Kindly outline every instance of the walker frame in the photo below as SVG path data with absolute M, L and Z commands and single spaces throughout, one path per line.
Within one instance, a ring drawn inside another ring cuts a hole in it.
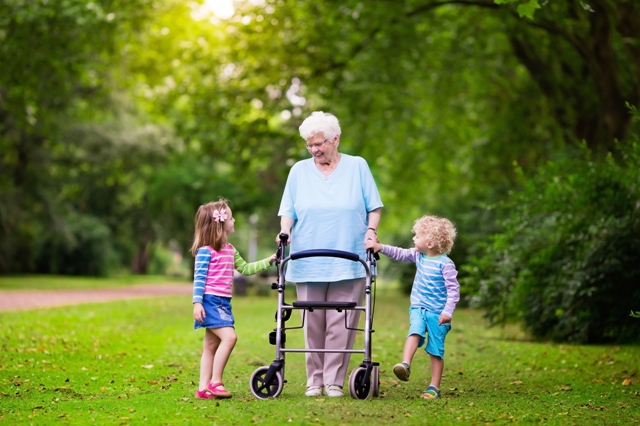
M 361 258 L 357 254 L 344 251 L 327 249 L 316 249 L 296 252 L 285 257 L 285 251 L 289 235 L 282 233 L 278 236 L 280 241 L 276 257 L 276 263 L 278 270 L 278 282 L 272 284 L 272 289 L 278 290 L 278 304 L 276 314 L 276 326 L 269 335 L 269 342 L 276 347 L 275 360 L 268 366 L 262 366 L 255 370 L 250 379 L 250 386 L 252 394 L 259 399 L 277 398 L 281 393 L 286 382 L 285 375 L 285 353 L 359 353 L 364 355 L 363 362 L 350 373 L 348 384 L 349 392 L 352 398 L 361 400 L 379 396 L 379 364 L 371 360 L 371 340 L 375 299 L 375 276 L 377 255 L 367 249 L 366 260 Z M 359 306 L 357 302 L 307 301 L 296 301 L 291 304 L 285 303 L 285 267 L 288 262 L 311 257 L 334 257 L 361 263 L 366 271 L 364 305 Z M 307 311 L 334 309 L 345 314 L 345 328 L 364 332 L 364 349 L 326 349 L 286 348 L 286 330 L 303 328 Z M 348 327 L 347 312 L 353 310 L 365 311 L 364 329 Z M 302 310 L 302 326 L 287 328 L 285 324 L 294 310 Z

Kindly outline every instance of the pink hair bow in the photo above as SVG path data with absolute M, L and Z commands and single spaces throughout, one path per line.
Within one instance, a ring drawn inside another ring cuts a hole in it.
M 215 222 L 224 222 L 227 218 L 228 217 L 225 210 L 218 211 L 220 210 L 214 210 L 213 213 L 213 217 Z

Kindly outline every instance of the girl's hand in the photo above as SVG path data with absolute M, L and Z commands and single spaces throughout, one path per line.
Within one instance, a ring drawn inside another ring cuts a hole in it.
M 201 323 L 203 323 L 204 318 L 206 318 L 206 314 L 204 309 L 201 303 L 197 302 L 193 304 L 193 316 L 195 320 Z
M 269 261 L 270 265 L 274 265 L 273 264 L 276 260 L 276 253 L 273 254 L 273 255 L 269 257 Z

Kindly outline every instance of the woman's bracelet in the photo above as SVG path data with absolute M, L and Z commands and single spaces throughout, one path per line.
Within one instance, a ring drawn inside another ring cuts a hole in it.
M 371 230 L 374 231 L 374 232 L 377 236 L 377 230 L 375 228 L 369 227 L 368 226 L 367 230 Z

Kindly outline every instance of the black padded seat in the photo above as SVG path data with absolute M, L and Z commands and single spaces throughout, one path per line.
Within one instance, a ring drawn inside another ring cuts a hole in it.
M 313 309 L 334 309 L 338 310 L 355 308 L 358 304 L 355 302 L 350 302 L 316 301 L 296 301 L 292 303 L 292 306 L 296 308 Z

